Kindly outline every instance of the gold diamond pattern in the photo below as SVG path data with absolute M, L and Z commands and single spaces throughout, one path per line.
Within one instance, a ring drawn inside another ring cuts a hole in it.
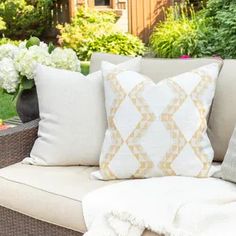
M 206 121 L 207 112 L 202 103 L 200 97 L 205 89 L 209 86 L 210 83 L 212 83 L 212 79 L 210 76 L 204 75 L 198 73 L 201 78 L 200 82 L 199 83 L 194 90 L 191 95 L 192 100 L 197 108 L 199 112 L 200 116 L 200 125 L 190 141 L 190 144 L 199 159 L 202 163 L 203 164 L 203 168 L 202 169 L 198 175 L 198 177 L 205 177 L 207 174 L 210 167 L 211 162 L 208 160 L 208 156 L 205 154 L 202 146 L 200 143 L 207 129 L 207 119 Z
M 122 138 L 121 134 L 116 126 L 114 121 L 115 115 L 124 99 L 126 98 L 126 94 L 117 79 L 116 72 L 108 76 L 106 81 L 110 81 L 111 87 L 116 96 L 111 107 L 110 114 L 108 118 L 108 125 L 112 132 L 112 139 L 114 143 L 109 149 L 103 161 L 100 166 L 106 179 L 118 179 L 109 167 L 109 165 L 118 151 L 125 142 L 134 156 L 138 161 L 140 165 L 138 169 L 132 177 L 136 178 L 140 178 L 144 176 L 147 171 L 155 165 L 153 163 L 145 152 L 143 147 L 139 144 L 137 144 L 137 141 L 148 128 L 155 119 L 155 115 L 150 111 L 149 107 L 145 101 L 141 94 L 145 87 L 148 83 L 152 83 L 151 80 L 147 79 L 140 83 L 135 86 L 128 95 L 135 106 L 141 115 L 141 119 L 133 131 L 125 141 Z
M 166 128 L 170 133 L 173 139 L 173 143 L 170 148 L 165 155 L 164 159 L 160 162 L 160 167 L 163 172 L 167 175 L 176 175 L 175 171 L 172 169 L 171 165 L 172 163 L 177 157 L 180 153 L 187 142 L 184 136 L 181 131 L 178 127 L 173 117 L 176 112 L 182 105 L 186 99 L 187 98 L 187 94 L 185 92 L 178 84 L 173 81 L 169 80 L 168 82 L 168 86 L 173 90 L 176 95 L 173 99 L 171 103 L 167 106 L 165 110 L 162 114 L 161 116 L 161 120 L 164 124 Z
M 112 135 L 112 139 L 114 143 L 114 144 L 110 146 L 109 150 L 105 155 L 105 157 L 102 163 L 100 163 L 100 167 L 103 171 L 103 174 L 106 179 L 117 179 L 117 178 L 114 173 L 110 170 L 109 165 L 112 160 L 124 142 L 121 135 L 114 122 L 114 119 L 115 115 L 124 99 L 125 99 L 126 95 L 125 91 L 123 89 L 117 79 L 117 74 L 115 73 L 111 73 L 106 79 L 111 82 L 110 83 L 112 89 L 116 96 L 111 107 L 111 109 L 109 113 L 108 122 L 108 126 L 111 131 Z
M 152 161 L 148 156 L 144 149 L 138 142 L 139 140 L 145 132 L 150 126 L 152 122 L 154 122 L 156 118 L 154 113 L 152 113 L 148 105 L 143 97 L 141 93 L 142 93 L 146 85 L 154 83 L 148 79 L 138 84 L 129 94 L 129 96 L 131 100 L 137 109 L 140 113 L 142 117 L 136 127 L 130 135 L 126 141 L 127 144 L 129 148 L 137 160 L 139 161 L 140 165 L 139 169 L 134 173 L 133 177 L 135 178 L 139 178 L 144 177 L 148 170 L 152 168 L 154 165 Z

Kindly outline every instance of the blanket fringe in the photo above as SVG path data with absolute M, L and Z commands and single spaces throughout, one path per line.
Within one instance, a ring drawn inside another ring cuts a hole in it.
M 113 211 L 105 215 L 107 221 L 117 235 L 118 236 L 128 236 L 132 235 L 128 233 L 131 227 L 136 227 L 135 231 L 138 233 L 134 235 L 139 235 L 141 236 L 145 229 L 149 230 L 155 233 L 166 236 L 192 236 L 192 234 L 182 230 L 174 228 L 171 226 L 160 226 L 153 228 L 149 226 L 151 225 L 146 225 L 144 221 L 135 217 L 127 212 L 126 212 Z M 121 222 L 119 223 L 118 221 L 122 221 L 122 224 Z
M 90 230 L 83 235 L 84 236 L 114 236 L 114 233 L 113 233 L 109 231 L 110 232 L 105 232 L 104 229 L 92 229 Z

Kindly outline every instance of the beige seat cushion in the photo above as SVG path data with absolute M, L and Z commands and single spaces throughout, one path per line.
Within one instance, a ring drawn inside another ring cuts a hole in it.
M 19 163 L 0 170 L 0 205 L 40 220 L 84 233 L 86 229 L 83 217 L 81 201 L 84 196 L 89 192 L 97 188 L 113 183 L 114 181 L 105 182 L 91 179 L 89 174 L 97 169 L 93 167 L 44 167 L 25 165 Z M 143 234 L 146 236 L 157 236 L 157 235 L 147 231 Z

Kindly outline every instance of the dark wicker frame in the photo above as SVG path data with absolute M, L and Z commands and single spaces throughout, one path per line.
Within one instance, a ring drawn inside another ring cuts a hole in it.
M 81 236 L 82 234 L 78 232 L 41 221 L 22 214 L 4 207 L 0 206 L 0 236 Z M 35 140 L 37 137 L 38 128 L 38 124 L 39 120 L 35 120 L 28 123 L 19 125 L 13 128 L 0 132 L 0 168 L 8 166 L 18 162 L 29 155 Z

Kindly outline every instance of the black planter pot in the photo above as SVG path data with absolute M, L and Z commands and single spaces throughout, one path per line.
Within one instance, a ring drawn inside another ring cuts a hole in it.
M 31 89 L 21 91 L 17 99 L 16 108 L 18 114 L 22 122 L 25 123 L 33 120 L 39 118 L 39 111 L 37 94 L 35 86 Z

